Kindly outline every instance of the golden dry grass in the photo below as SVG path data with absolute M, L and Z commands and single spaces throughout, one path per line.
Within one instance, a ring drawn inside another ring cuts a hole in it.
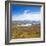
M 40 37 L 40 25 L 34 25 L 26 27 L 21 27 L 20 25 L 20 27 L 13 25 L 12 28 L 11 32 L 11 36 L 13 39 L 20 38 L 35 38 Z

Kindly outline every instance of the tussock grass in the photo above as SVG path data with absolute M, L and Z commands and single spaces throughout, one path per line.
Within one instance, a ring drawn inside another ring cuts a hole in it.
M 40 25 L 36 25 L 38 24 L 26 27 L 20 27 L 22 26 L 18 27 L 17 25 L 12 25 L 11 36 L 13 39 L 20 38 L 36 38 L 40 37 Z

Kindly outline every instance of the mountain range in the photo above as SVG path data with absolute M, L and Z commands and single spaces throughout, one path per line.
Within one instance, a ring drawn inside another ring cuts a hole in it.
M 34 21 L 26 20 L 20 21 L 16 20 L 18 21 L 12 21 L 12 24 L 40 24 L 40 21 Z

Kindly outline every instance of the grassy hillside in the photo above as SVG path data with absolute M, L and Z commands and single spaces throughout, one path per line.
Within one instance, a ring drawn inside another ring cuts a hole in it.
M 36 24 L 31 26 L 25 27 L 23 27 L 19 26 L 19 27 L 16 25 L 12 25 L 11 36 L 13 39 L 20 38 L 35 38 L 40 37 L 40 25 L 38 24 Z

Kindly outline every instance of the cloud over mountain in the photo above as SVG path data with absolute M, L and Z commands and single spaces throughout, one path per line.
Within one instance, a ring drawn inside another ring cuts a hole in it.
M 28 10 L 24 10 L 23 14 L 17 15 L 13 14 L 12 19 L 12 21 L 19 20 L 32 20 L 33 22 L 33 20 L 37 21 L 40 20 L 40 13 L 34 13 L 34 14 L 30 12 L 32 11 Z

